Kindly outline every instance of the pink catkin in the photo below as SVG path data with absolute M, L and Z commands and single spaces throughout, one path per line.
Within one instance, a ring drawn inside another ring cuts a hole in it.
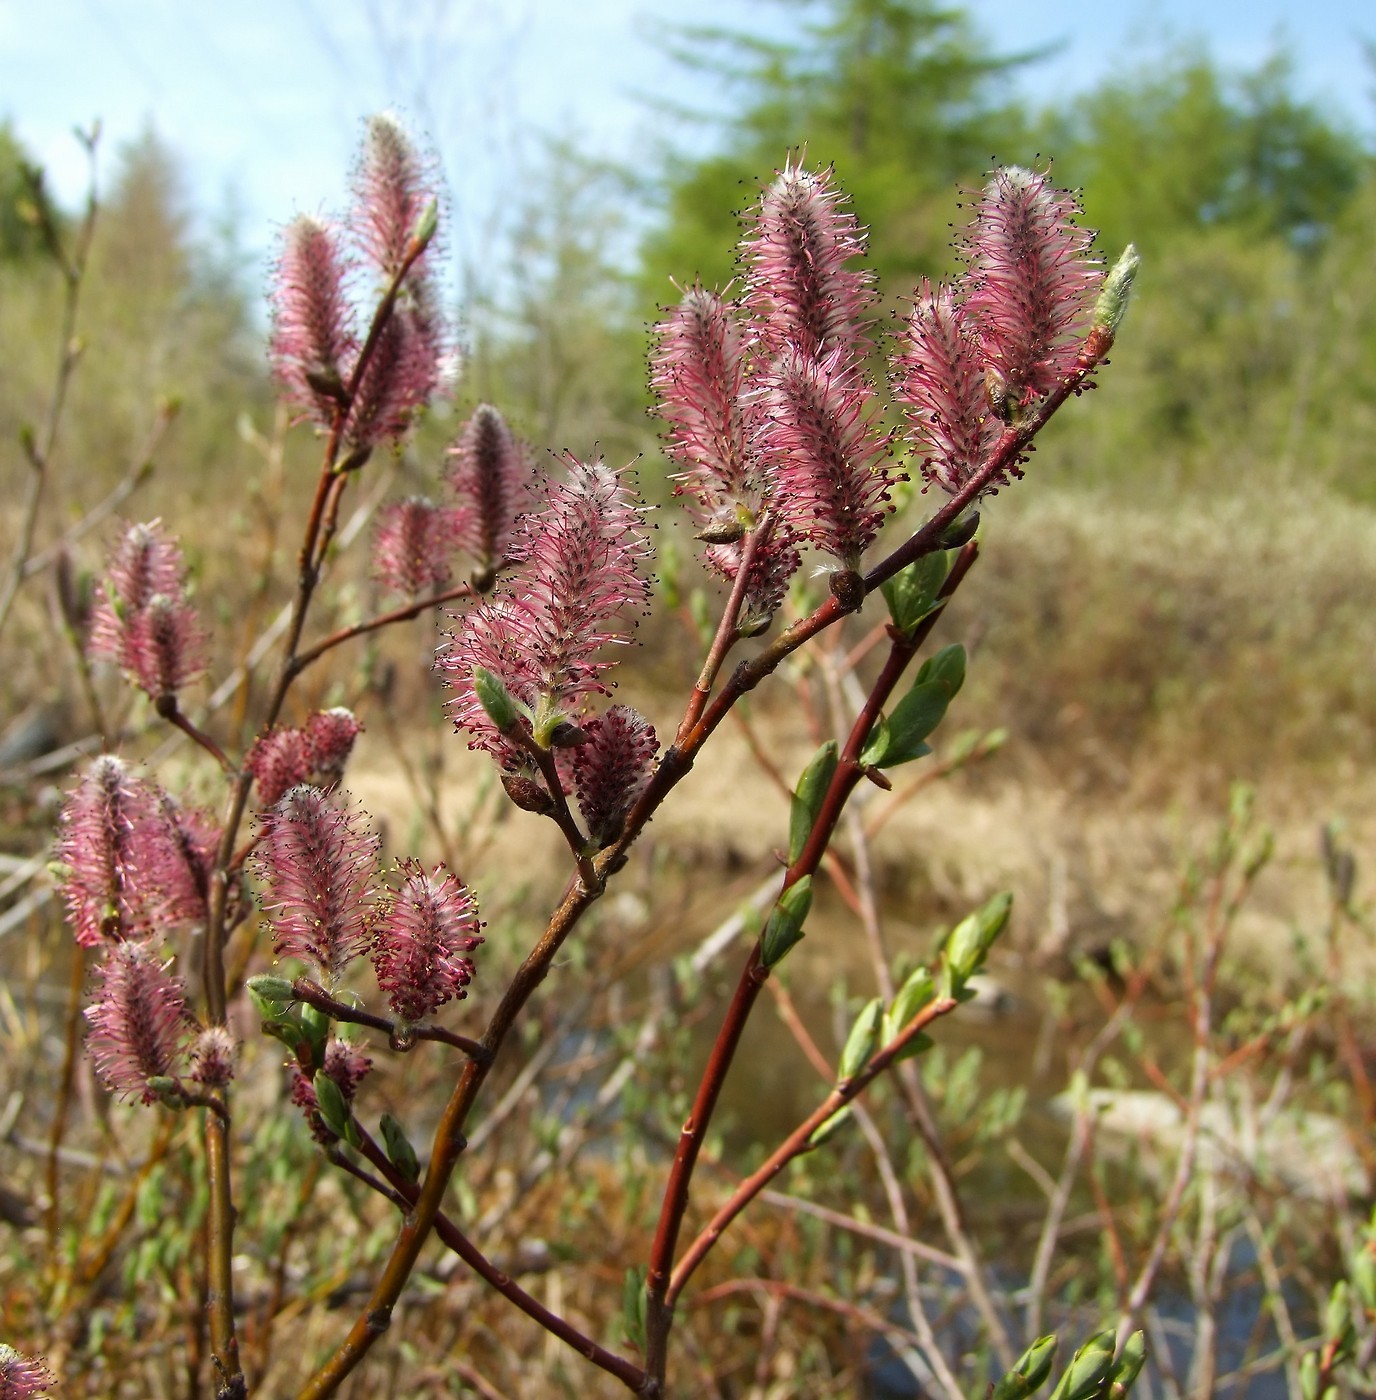
M 401 125 L 388 115 L 377 115 L 369 119 L 354 182 L 355 206 L 352 222 L 362 251 L 385 279 L 392 279 L 401 268 L 426 208 L 436 196 L 436 184 L 430 164 L 422 157 Z
M 160 520 L 128 526 L 112 553 L 105 578 L 98 584 L 88 646 L 91 656 L 114 661 L 151 699 L 175 693 L 204 670 L 205 633 L 194 610 L 186 599 L 185 568 L 180 547 L 164 533 Z
M 647 720 L 630 706 L 616 705 L 585 723 L 586 741 L 572 750 L 571 768 L 580 811 L 590 834 L 601 846 L 612 843 L 620 834 L 626 817 L 650 780 L 658 747 L 656 733 Z
M 95 760 L 77 788 L 66 798 L 60 818 L 56 856 L 64 871 L 60 883 L 77 943 L 90 948 L 111 940 L 137 938 L 158 922 L 187 923 L 204 918 L 204 884 L 216 834 L 203 814 L 180 811 L 157 786 L 134 777 L 120 759 L 108 754 Z
M 371 354 L 361 374 L 345 424 L 344 439 L 353 448 L 366 450 L 407 433 L 417 411 L 427 402 L 438 381 L 443 344 L 442 324 L 427 292 L 424 298 L 399 299 L 378 335 Z
M 373 574 L 388 591 L 410 598 L 417 598 L 437 591 L 450 581 L 454 538 L 452 513 L 424 497 L 412 497 L 389 506 L 381 513 L 373 544 Z
M 286 228 L 273 280 L 270 355 L 273 372 L 290 397 L 319 427 L 330 429 L 342 407 L 342 390 L 350 375 L 359 340 L 347 291 L 350 266 L 339 248 L 338 235 L 327 223 L 301 215 Z
M 456 499 L 452 514 L 452 526 L 456 545 L 470 554 L 484 573 L 508 561 L 513 547 L 513 535 L 518 516 L 534 504 L 533 473 L 527 449 L 512 433 L 499 411 L 489 404 L 480 404 L 450 447 L 446 477 Z
M 146 943 L 128 941 L 112 947 L 97 972 L 101 987 L 96 1003 L 85 1012 L 90 1028 L 86 1043 L 101 1081 L 122 1100 L 138 1099 L 147 1105 L 158 1097 L 148 1082 L 153 1078 L 173 1074 L 192 1024 L 182 982 L 171 974 Z
M 891 439 L 874 426 L 877 413 L 873 392 L 864 376 L 846 366 L 840 346 L 820 360 L 793 352 L 782 357 L 763 385 L 757 434 L 762 468 L 769 482 L 769 506 L 795 536 L 807 539 L 850 569 L 856 569 L 864 549 L 872 542 L 883 519 L 892 478 L 879 464 L 887 455 Z
M 378 981 L 396 1015 L 408 1023 L 423 1021 L 450 999 L 463 998 L 475 968 L 468 955 L 482 943 L 477 905 L 473 894 L 441 865 L 429 874 L 418 861 L 409 859 L 400 862 L 401 887 L 389 899 L 376 927 L 372 954 Z
M 1087 332 L 1104 270 L 1089 254 L 1093 235 L 1074 224 L 1080 209 L 1072 196 L 1051 186 L 1045 175 L 1016 166 L 997 170 L 985 188 L 965 238 L 969 259 L 965 313 L 977 333 L 988 368 L 1002 380 L 1016 405 L 1048 393 L 1074 369 L 1080 341 Z
M 317 788 L 300 786 L 290 789 L 273 809 L 263 815 L 261 837 L 254 860 L 264 886 L 263 907 L 271 916 L 276 953 L 316 964 L 325 983 L 332 984 L 349 962 L 367 948 L 371 910 L 371 886 L 375 872 L 379 838 L 365 829 L 362 815 L 348 805 L 344 795 L 329 795 Z
M 840 348 L 847 363 L 862 360 L 868 348 L 868 320 L 875 300 L 871 275 L 850 265 L 865 251 L 865 237 L 852 213 L 840 207 L 844 196 L 834 184 L 831 168 L 813 172 L 790 160 L 765 191 L 741 248 L 746 280 L 745 302 L 772 356 L 791 348 L 806 356 L 818 356 Z
M 752 482 L 743 399 L 748 344 L 736 310 L 717 294 L 694 285 L 657 328 L 657 345 L 651 360 L 651 385 L 658 397 L 660 414 L 671 427 L 665 451 L 683 469 L 675 490 L 696 502 L 707 520 L 730 513 L 735 503 L 746 502 L 757 482 Z
M 590 694 L 607 692 L 600 676 L 613 662 L 599 654 L 607 644 L 626 641 L 622 619 L 648 601 L 649 585 L 641 571 L 651 552 L 644 528 L 644 512 L 617 474 L 599 461 L 585 464 L 570 458 L 568 480 L 550 487 L 546 510 L 523 517 L 514 548 L 521 565 L 495 594 L 464 614 L 436 665 L 454 690 L 450 705 L 457 729 L 470 731 L 472 744 L 509 761 L 516 753 L 510 741 L 498 733 L 478 700 L 472 681 L 475 665 L 494 672 L 521 704 L 547 718 L 550 731 L 558 715 L 573 717 Z M 549 732 L 536 736 L 545 743 Z
M 897 372 L 896 395 L 909 409 L 909 439 L 923 458 L 923 475 L 950 494 L 956 493 L 981 468 L 1003 425 L 990 411 L 982 356 L 970 329 L 967 316 L 951 288 L 933 288 L 925 279 L 918 291 L 895 366 Z

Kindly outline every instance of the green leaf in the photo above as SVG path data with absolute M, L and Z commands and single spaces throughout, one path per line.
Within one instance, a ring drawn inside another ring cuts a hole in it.
M 1025 1352 L 994 1388 L 988 1400 L 1025 1400 L 1041 1387 L 1050 1373 L 1057 1345 L 1057 1338 L 1053 1335 L 1046 1335 L 1036 1340 Z
M 799 880 L 780 895 L 771 912 L 761 936 L 761 958 L 765 968 L 773 968 L 803 936 L 803 924 L 810 909 L 812 876 L 808 875 Z
M 415 1151 L 399 1121 L 392 1114 L 384 1112 L 380 1120 L 380 1129 L 388 1158 L 406 1180 L 413 1183 L 419 1180 L 420 1171 L 419 1164 Z
M 303 1003 L 300 1008 L 300 1015 L 303 1034 L 310 1047 L 313 1065 L 317 1067 L 323 1065 L 326 1044 L 331 1024 L 329 1015 L 309 1003 Z
M 1006 926 L 1011 910 L 1012 894 L 1002 893 L 990 899 L 986 904 L 963 920 L 950 934 L 945 944 L 945 966 L 949 975 L 951 994 L 959 994 L 965 983 L 982 965 L 992 944 Z
M 839 753 L 837 742 L 833 740 L 823 745 L 812 758 L 799 781 L 791 802 L 789 844 L 789 864 L 794 864 L 800 857 L 815 823 L 823 800 L 837 768 Z
M 963 683 L 965 674 L 965 653 L 962 645 L 954 644 L 933 655 L 920 669 L 913 686 L 888 717 L 872 730 L 861 756 L 861 763 L 882 768 L 894 766 L 923 756 L 931 751 L 925 740 L 939 725 L 952 699 Z
M 949 572 L 953 556 L 939 549 L 913 562 L 881 585 L 894 626 L 901 632 L 909 633 L 940 604 L 938 597 L 939 591 Z
M 852 1115 L 852 1104 L 846 1104 L 828 1118 L 814 1130 L 809 1139 L 809 1148 L 817 1148 L 829 1140 L 849 1121 Z
M 920 965 L 908 977 L 895 995 L 893 1003 L 884 1016 L 882 1031 L 883 1045 L 891 1044 L 902 1032 L 912 1020 L 914 1016 L 930 1002 L 935 994 L 935 981 L 929 969 Z M 900 1056 L 900 1061 L 918 1052 L 910 1044 Z M 927 1039 L 919 1036 L 918 1041 Z
M 863 1008 L 852 1027 L 841 1056 L 838 1071 L 838 1083 L 843 1083 L 853 1078 L 862 1071 L 873 1053 L 878 1037 L 883 1011 L 882 998 L 875 997 Z

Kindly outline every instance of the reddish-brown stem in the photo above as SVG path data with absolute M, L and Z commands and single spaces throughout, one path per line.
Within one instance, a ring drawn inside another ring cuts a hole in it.
M 215 759 L 225 773 L 233 775 L 236 771 L 229 759 L 215 741 L 181 712 L 175 694 L 168 693 L 160 696 L 155 701 L 155 708 L 159 716 L 179 729 Z
M 474 590 L 470 584 L 464 583 L 377 616 L 367 621 L 339 629 L 295 657 L 292 663 L 293 678 L 330 650 L 353 639 L 389 625 L 412 619 L 431 609 L 451 601 L 473 596 Z
M 392 1048 L 401 1051 L 409 1050 L 414 1041 L 431 1041 L 449 1045 L 474 1058 L 480 1058 L 486 1054 L 484 1047 L 473 1039 L 437 1026 L 400 1026 L 396 1021 L 332 999 L 318 983 L 306 977 L 299 977 L 292 984 L 293 995 L 335 1019 L 361 1025 L 384 1032 Z
M 816 1109 L 800 1124 L 754 1173 L 744 1179 L 685 1252 L 673 1270 L 666 1296 L 666 1304 L 671 1309 L 685 1284 L 734 1218 L 795 1158 L 808 1150 L 812 1135 L 847 1104 L 857 1097 L 879 1074 L 883 1073 L 912 1041 L 936 1020 L 954 1010 L 959 1003 L 954 997 L 938 997 L 924 1007 L 895 1039 L 877 1053 L 860 1073 L 838 1084 Z
M 687 1205 L 691 1180 L 706 1133 L 749 1016 L 768 975 L 758 940 L 747 962 L 701 1076 L 690 1114 L 683 1126 L 668 1177 L 647 1271 L 647 1371 L 659 1387 L 663 1386 L 674 1300 L 674 1256 Z M 785 873 L 781 893 L 818 869 L 846 802 L 863 775 L 860 754 L 895 686 L 939 619 L 940 608 L 927 615 L 910 634 L 890 631 L 890 653 L 855 720 L 807 841 L 797 861 Z M 973 540 L 963 548 L 943 585 L 940 598 L 948 599 L 963 580 L 978 554 Z
M 366 1312 L 356 1321 L 341 1346 L 300 1391 L 298 1400 L 319 1400 L 333 1393 L 387 1328 L 396 1301 L 435 1222 L 454 1167 L 465 1146 L 463 1127 L 497 1055 L 520 1012 L 545 976 L 560 947 L 599 892 L 577 882 L 567 892 L 542 935 L 513 978 L 491 1018 L 481 1042 L 487 1058 L 466 1061 L 439 1122 L 423 1183 L 370 1297 Z
M 694 727 L 706 704 L 721 667 L 730 650 L 739 638 L 738 627 L 740 614 L 749 587 L 751 570 L 759 548 L 765 543 L 774 526 L 767 510 L 745 538 L 736 576 L 725 607 L 675 739 L 680 742 Z
M 639 1390 L 645 1375 L 633 1362 L 604 1348 L 535 1298 L 495 1265 L 442 1210 L 436 1215 L 435 1232 L 444 1244 L 491 1286 L 522 1311 L 593 1364 L 616 1377 L 631 1390 Z M 385 1179 L 385 1183 L 364 1172 L 339 1152 L 331 1153 L 331 1159 L 397 1205 L 404 1212 L 418 1198 L 420 1187 L 404 1178 L 366 1130 L 355 1120 L 361 1152 Z

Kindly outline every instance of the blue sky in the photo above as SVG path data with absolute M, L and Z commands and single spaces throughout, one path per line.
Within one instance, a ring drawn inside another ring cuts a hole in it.
M 0 0 L 0 104 L 67 202 L 84 188 L 84 160 L 70 128 L 100 116 L 106 156 L 150 122 L 185 160 L 195 210 L 209 219 L 234 206 L 245 245 L 259 254 L 294 211 L 320 209 L 339 199 L 363 114 L 391 107 L 430 132 L 440 147 L 461 220 L 456 239 L 459 254 L 474 252 L 507 195 L 535 130 L 571 132 L 592 149 L 624 160 L 644 148 L 655 132 L 639 93 L 709 106 L 715 94 L 658 54 L 649 36 L 682 19 L 739 26 L 779 21 L 774 8 L 754 0 L 318 0 Z M 1302 88 L 1372 130 L 1375 76 L 1363 60 L 1361 39 L 1376 39 L 1376 15 L 1354 0 L 1177 0 L 1035 3 L 1031 0 L 972 0 L 970 13 L 1003 52 L 1061 45 L 1023 80 L 1031 95 L 1048 97 L 1079 89 L 1159 48 L 1162 39 L 1200 37 L 1227 66 L 1253 66 L 1281 44 L 1295 60 Z

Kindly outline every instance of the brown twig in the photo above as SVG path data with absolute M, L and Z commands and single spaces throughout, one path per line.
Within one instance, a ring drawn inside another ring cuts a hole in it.
M 334 1019 L 363 1025 L 386 1033 L 391 1048 L 403 1052 L 409 1050 L 415 1041 L 428 1041 L 447 1044 L 474 1058 L 481 1058 L 486 1052 L 480 1042 L 438 1026 L 404 1026 L 386 1017 L 365 1011 L 334 999 L 318 984 L 305 976 L 295 979 L 292 985 L 293 994 L 300 1000 L 313 1006 Z

